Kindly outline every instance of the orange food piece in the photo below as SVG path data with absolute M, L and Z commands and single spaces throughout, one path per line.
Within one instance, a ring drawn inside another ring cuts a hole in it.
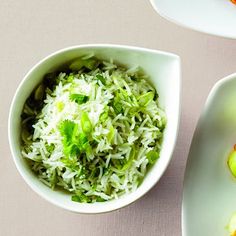
M 236 236 L 236 231 L 234 231 L 234 233 L 230 236 Z
M 236 4 L 236 0 L 231 0 L 232 3 Z M 236 234 L 234 235 L 236 236 Z

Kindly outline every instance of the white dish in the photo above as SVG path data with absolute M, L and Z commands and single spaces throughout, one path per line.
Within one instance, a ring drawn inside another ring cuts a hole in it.
M 236 142 L 236 74 L 232 74 L 224 79 L 220 80 L 213 88 L 208 98 L 204 109 L 199 120 L 193 139 L 190 150 L 185 174 L 184 187 L 182 210 L 182 224 L 183 236 L 210 236 L 208 235 L 220 236 L 229 235 L 226 229 L 226 227 L 232 214 L 236 211 L 236 179 L 231 176 L 227 166 L 227 157 Z
M 210 34 L 229 38 L 236 39 L 236 29 L 235 25 L 236 19 L 236 6 L 229 0 L 165 0 L 150 0 L 152 5 L 159 14 L 165 18 L 177 24 L 184 26 L 188 28 Z
M 8 132 L 11 151 L 18 170 L 24 179 L 32 189 L 45 199 L 54 204 L 68 210 L 81 213 L 98 213 L 111 211 L 128 205 L 142 196 L 155 185 L 163 174 L 171 158 L 175 144 L 178 130 L 180 103 L 180 59 L 176 55 L 159 51 L 127 46 L 111 45 L 108 44 L 104 45 L 85 45 L 72 47 L 61 50 L 45 58 L 32 68 L 25 77 L 19 86 L 14 97 L 10 110 Z M 66 194 L 60 191 L 53 191 L 42 183 L 32 172 L 26 162 L 21 155 L 20 146 L 20 124 L 22 108 L 27 98 L 35 87 L 42 79 L 45 74 L 52 71 L 60 65 L 73 59 L 89 53 L 93 53 L 100 59 L 109 60 L 111 57 L 115 62 L 119 62 L 128 66 L 140 65 L 150 76 L 150 79 L 159 94 L 161 107 L 163 107 L 167 115 L 167 125 L 164 134 L 163 142 L 159 160 L 150 170 L 147 174 L 144 180 L 140 186 L 135 192 L 123 196 L 118 199 L 101 203 L 97 203 L 89 204 L 72 202 L 69 194 Z

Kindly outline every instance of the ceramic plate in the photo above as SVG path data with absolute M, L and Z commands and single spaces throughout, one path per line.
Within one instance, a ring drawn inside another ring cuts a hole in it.
M 224 79 L 220 80 L 213 88 L 209 96 L 195 131 L 189 154 L 185 175 L 182 211 L 182 224 L 183 236 L 220 236 L 229 235 L 226 228 L 230 218 L 236 210 L 236 180 L 231 175 L 227 166 L 227 158 L 229 153 L 236 141 L 236 73 Z
M 158 13 L 162 16 L 173 22 L 186 27 L 209 34 L 236 39 L 236 6 L 229 0 L 166 0 L 150 0 L 153 6 Z

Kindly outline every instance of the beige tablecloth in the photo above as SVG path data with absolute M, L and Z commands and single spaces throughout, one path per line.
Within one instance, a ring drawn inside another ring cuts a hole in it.
M 184 170 L 191 140 L 196 123 L 210 89 L 217 80 L 231 73 L 236 71 L 236 41 L 210 36 L 185 29 L 168 22 L 157 15 L 147 0 L 46 0 L 0 0 L 0 130 L 0 236 L 20 235 L 29 236 L 48 236 L 81 235 L 85 236 L 96 235 L 100 236 L 109 235 L 162 236 L 181 235 L 181 199 Z M 43 200 L 28 187 L 18 173 L 12 160 L 7 139 L 7 120 L 10 103 L 17 86 L 27 71 L 42 58 L 58 49 L 73 45 L 88 43 L 111 43 L 133 45 L 168 51 L 181 55 L 183 72 L 182 89 L 182 115 L 177 145 L 170 165 L 158 184 L 146 195 L 141 199 L 128 207 L 111 213 L 96 216 L 74 214 L 58 208 Z

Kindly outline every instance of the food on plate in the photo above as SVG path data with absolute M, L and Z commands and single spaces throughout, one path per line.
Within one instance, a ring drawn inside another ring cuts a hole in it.
M 34 90 L 25 103 L 22 113 L 22 154 L 28 161 L 31 168 L 42 182 L 53 189 L 63 188 L 72 195 L 71 200 L 78 202 L 99 202 L 117 198 L 122 195 L 134 191 L 141 183 L 149 168 L 158 160 L 159 156 L 164 129 L 166 125 L 166 117 L 164 111 L 159 107 L 157 91 L 148 81 L 148 76 L 138 67 L 127 68 L 111 61 L 102 61 L 91 55 L 86 55 L 69 63 L 57 72 L 46 74 L 42 82 Z
M 228 157 L 228 161 L 227 161 L 229 169 L 233 176 L 236 177 L 236 144 L 235 144 L 233 149 L 230 153 Z
M 232 3 L 236 4 L 236 0 L 231 0 Z

